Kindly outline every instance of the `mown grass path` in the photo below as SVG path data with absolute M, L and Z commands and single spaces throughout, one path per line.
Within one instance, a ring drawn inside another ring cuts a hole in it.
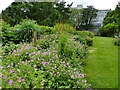
M 85 60 L 86 65 L 84 67 L 84 71 L 87 75 L 87 79 L 90 84 L 91 82 L 92 87 L 95 88 L 118 88 L 118 46 L 115 46 L 113 43 L 114 38 L 102 37 L 94 37 L 94 39 L 93 46 L 89 47 L 88 48 L 89 52 L 88 50 L 88 55 L 86 59 Z

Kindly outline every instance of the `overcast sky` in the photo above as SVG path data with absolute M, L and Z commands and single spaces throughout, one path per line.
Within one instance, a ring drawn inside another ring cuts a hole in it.
M 72 1 L 73 2 L 73 6 L 71 7 L 77 7 L 78 4 L 83 4 L 84 9 L 85 8 L 89 5 L 91 5 L 95 7 L 97 9 L 110 9 L 114 10 L 116 6 L 120 0 L 65 0 L 69 5 Z M 14 3 L 14 0 L 0 0 L 0 14 L 1 12 L 1 11 L 8 7 L 13 1 Z

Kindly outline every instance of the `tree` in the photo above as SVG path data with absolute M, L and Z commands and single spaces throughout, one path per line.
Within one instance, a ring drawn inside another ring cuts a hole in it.
M 120 33 L 120 2 L 119 0 L 118 5 L 116 5 L 115 14 L 116 20 L 117 25 L 118 23 L 118 30 Z
M 103 21 L 103 25 L 98 31 L 98 33 L 102 36 L 114 36 L 114 34 L 117 35 L 119 35 L 120 29 L 120 2 L 118 2 L 118 6 L 117 4 L 115 10 L 111 11 L 109 11 Z
M 61 2 L 55 3 L 56 9 L 59 11 L 60 15 L 60 22 L 64 23 L 68 21 L 70 16 L 71 11 L 70 10 L 71 7 L 73 3 L 69 4 L 68 3 L 66 8 L 65 5 L 66 2 L 62 1 Z
M 71 9 L 72 12 L 70 18 L 71 23 L 73 23 L 73 25 L 80 27 L 82 24 L 82 19 L 81 21 L 82 17 L 82 14 L 83 10 L 81 9 Z
M 116 20 L 114 14 L 115 16 L 115 11 L 113 10 L 114 11 L 109 11 L 103 21 L 103 25 L 107 25 L 107 24 L 115 22 L 116 24 Z
M 86 6 L 88 7 L 83 9 L 82 22 L 82 26 L 86 27 L 84 28 L 86 29 L 90 29 L 90 27 L 88 26 L 92 25 L 92 22 L 95 22 L 94 19 L 95 18 L 97 17 L 97 11 L 99 11 L 92 6 Z
M 27 18 L 27 17 L 36 21 L 38 21 L 36 22 L 40 25 L 44 25 L 53 26 L 57 21 L 60 17 L 60 15 L 58 11 L 54 8 L 54 3 L 52 2 L 14 2 L 4 11 L 2 11 L 2 17 L 6 22 L 11 24 L 11 26 L 13 26 L 19 23 L 21 22 L 19 21 L 23 21 L 21 20 L 26 18 Z

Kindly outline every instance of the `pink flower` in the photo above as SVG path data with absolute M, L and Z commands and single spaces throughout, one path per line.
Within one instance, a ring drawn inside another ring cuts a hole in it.
M 15 52 L 16 52 L 16 50 L 12 51 Z
M 19 80 L 18 78 L 18 82 L 21 82 L 20 78 Z
M 22 81 L 25 81 L 25 79 L 22 79 Z
M 40 54 L 40 51 L 37 52 Z
M 13 85 L 16 86 L 16 84 Z
M 20 69 L 17 69 L 18 72 L 20 72 Z
M 53 58 L 55 58 L 54 56 Z
M 20 87 L 22 86 L 18 87 L 18 88 L 22 88 Z
M 64 61 L 60 63 L 65 63 L 65 61 Z
M 67 73 L 62 73 L 65 75 Z
M 75 76 L 71 75 L 71 79 L 72 78 Z
M 34 83 L 34 81 L 30 82 L 33 83 Z
M 26 52 L 27 55 L 29 52 Z
M 9 69 L 11 70 L 8 72 L 12 74 L 14 71 L 13 69 Z
M 6 77 L 8 76 L 3 76 L 4 79 L 8 78 Z
M 75 67 L 74 72 L 76 69 Z
M 9 83 L 10 86 L 12 82 L 13 84 L 13 80 L 11 80 L 13 79 L 9 80 L 8 84 Z
M 31 62 L 34 62 L 34 60 L 31 60 Z
M 40 60 L 39 57 L 38 60 Z

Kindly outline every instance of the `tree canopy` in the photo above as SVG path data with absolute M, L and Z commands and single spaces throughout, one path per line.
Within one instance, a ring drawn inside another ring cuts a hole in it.
M 13 26 L 19 23 L 20 23 L 21 20 L 27 18 L 27 17 L 36 21 L 38 21 L 36 22 L 40 25 L 44 25 L 53 26 L 57 21 L 60 17 L 60 13 L 54 8 L 54 3 L 52 2 L 13 2 L 6 10 L 2 11 L 2 17 L 6 22 L 11 24 L 11 26 Z

